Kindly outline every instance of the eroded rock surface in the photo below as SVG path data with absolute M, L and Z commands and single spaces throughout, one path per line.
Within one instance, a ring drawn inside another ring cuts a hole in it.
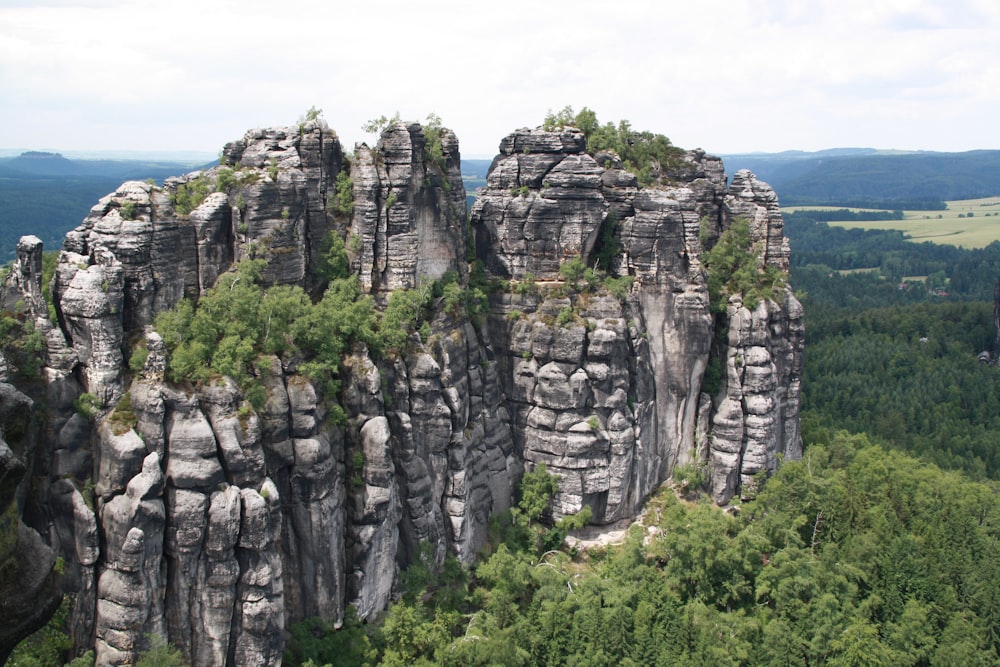
M 468 272 L 464 256 L 465 240 L 465 193 L 461 178 L 458 140 L 448 128 L 430 128 L 426 131 L 420 124 L 396 122 L 384 130 L 374 150 L 363 143 L 357 146 L 351 173 L 354 192 L 354 213 L 350 231 L 351 249 L 362 285 L 368 291 L 385 294 L 393 290 L 415 288 L 424 280 L 435 280 L 452 270 L 462 277 Z
M 775 193 L 746 171 L 728 183 L 720 160 L 694 150 L 658 173 L 656 187 L 643 187 L 612 152 L 589 156 L 581 131 L 518 130 L 504 139 L 470 221 L 477 253 L 490 276 L 510 283 L 489 297 L 489 314 L 476 322 L 435 302 L 431 320 L 396 353 L 379 356 L 359 345 L 342 359 L 339 394 L 299 371 L 304 359 L 263 355 L 253 367 L 264 396 L 255 409 L 230 377 L 177 386 L 168 380 L 166 344 L 152 326 L 155 316 L 184 298 L 197 299 L 241 258 L 263 259 L 265 285 L 299 285 L 316 296 L 325 238 L 332 229 L 344 239 L 353 273 L 381 308 L 392 292 L 453 274 L 461 285 L 469 285 L 468 235 L 457 138 L 445 128 L 395 122 L 373 147 L 358 145 L 349 171 L 354 202 L 350 216 L 334 198 L 348 168 L 336 135 L 319 119 L 297 127 L 254 130 L 224 148 L 221 166 L 151 185 L 131 181 L 100 201 L 80 227 L 68 234 L 53 284 L 55 323 L 42 297 L 40 243 L 26 236 L 0 296 L 5 308 L 21 307 L 45 338 L 40 384 L 51 413 L 25 465 L 35 465 L 53 528 L 15 548 L 38 548 L 36 589 L 53 589 L 44 566 L 60 554 L 69 565 L 60 589 L 74 595 L 73 634 L 78 648 L 94 647 L 99 665 L 131 665 L 156 634 L 176 645 L 193 665 L 280 664 L 285 627 L 314 615 L 340 624 L 350 603 L 363 618 L 375 618 L 399 592 L 399 573 L 417 559 L 439 567 L 450 553 L 470 564 L 486 538 L 490 515 L 509 507 L 523 471 L 543 463 L 560 479 L 552 517 L 591 508 L 593 523 L 609 523 L 636 515 L 644 499 L 679 466 L 704 466 L 717 502 L 752 493 L 757 474 L 801 453 L 798 414 L 803 335 L 801 307 L 787 289 L 776 299 L 751 304 L 734 294 L 725 312 L 712 312 L 703 261 L 705 251 L 736 218 L 747 218 L 760 264 L 787 270 L 788 254 Z M 574 258 L 619 282 L 563 275 L 559 267 Z M 30 529 L 8 503 L 3 534 Z M 125 356 L 142 340 L 146 360 L 128 369 Z M 18 370 L 2 363 L 7 378 Z

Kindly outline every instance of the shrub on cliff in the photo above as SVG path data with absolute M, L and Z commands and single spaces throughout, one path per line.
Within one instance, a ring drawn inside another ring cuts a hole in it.
M 45 338 L 42 332 L 36 329 L 34 321 L 27 318 L 23 307 L 16 307 L 14 311 L 5 311 L 0 314 L 0 351 L 21 379 L 32 380 L 39 377 L 44 358 Z
M 571 106 L 567 106 L 557 113 L 549 112 L 544 119 L 543 128 L 550 131 L 565 127 L 575 127 L 583 132 L 587 142 L 587 151 L 591 156 L 605 150 L 611 150 L 618 154 L 626 170 L 635 173 L 641 185 L 650 186 L 676 166 L 685 151 L 673 145 L 666 136 L 648 131 L 635 131 L 628 120 L 621 120 L 616 124 L 609 122 L 600 125 L 595 112 L 585 107 L 575 114 Z
M 708 273 L 708 284 L 712 311 L 724 312 L 730 295 L 740 294 L 747 308 L 755 308 L 761 300 L 776 299 L 779 291 L 787 282 L 787 275 L 775 266 L 763 265 L 750 241 L 749 223 L 744 219 L 738 218 L 721 234 L 713 247 L 702 255 L 702 261 Z
M 171 381 L 203 381 L 220 374 L 234 378 L 251 401 L 259 406 L 264 397 L 253 371 L 258 356 L 274 354 L 284 358 L 299 353 L 307 358 L 299 367 L 307 375 L 325 384 L 331 393 L 337 392 L 340 358 L 355 340 L 371 343 L 375 340 L 376 321 L 372 300 L 362 295 L 356 276 L 344 277 L 346 263 L 342 242 L 332 244 L 326 255 L 327 276 L 332 278 L 322 298 L 314 305 L 302 288 L 290 286 L 264 286 L 261 281 L 264 260 L 244 260 L 220 278 L 216 285 L 205 293 L 196 306 L 186 300 L 157 316 L 154 326 L 164 339 L 169 353 L 168 371 Z

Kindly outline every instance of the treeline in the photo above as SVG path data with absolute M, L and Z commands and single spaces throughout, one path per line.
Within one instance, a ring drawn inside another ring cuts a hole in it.
M 941 285 L 947 284 L 948 295 L 954 298 L 985 300 L 992 299 L 994 286 L 1000 273 L 1000 241 L 980 249 L 965 249 L 950 245 L 908 241 L 901 231 L 835 227 L 804 217 L 793 216 L 786 219 L 785 232 L 790 241 L 793 285 L 808 292 L 824 288 L 816 285 L 816 280 L 835 272 L 859 269 L 877 269 L 878 274 L 894 284 L 909 276 L 931 276 L 935 273 Z M 872 305 L 889 305 L 890 301 Z
M 868 209 L 880 209 L 922 211 L 943 211 L 948 209 L 947 202 L 941 199 L 933 198 L 906 198 L 886 199 L 878 197 L 839 197 L 834 200 L 827 198 L 796 195 L 793 190 L 791 194 L 786 195 L 782 192 L 782 206 L 828 206 L 832 205 L 855 208 Z M 840 220 L 845 218 L 830 218 Z
M 290 665 L 546 666 L 619 667 L 654 665 L 931 665 L 996 665 L 1000 646 L 1000 496 L 995 485 L 973 482 L 898 453 L 887 454 L 864 436 L 816 428 L 806 432 L 807 446 L 803 461 L 785 463 L 754 500 L 728 513 L 704 501 L 679 500 L 669 488 L 661 491 L 622 545 L 579 552 L 530 539 L 552 530 L 525 518 L 545 490 L 536 481 L 514 511 L 495 520 L 492 541 L 476 567 L 468 571 L 449 560 L 436 577 L 422 561 L 403 573 L 405 596 L 375 623 L 361 624 L 352 615 L 339 632 L 314 620 L 293 627 L 284 663 Z
M 923 200 L 944 201 L 992 196 L 1000 192 L 1000 151 L 979 150 L 960 153 L 943 153 L 925 152 L 896 155 L 879 154 L 814 158 L 786 163 L 764 178 L 780 193 L 783 204 L 826 204 L 842 206 L 856 206 L 855 202 L 895 202 L 886 208 L 918 209 L 910 203 Z
M 904 220 L 904 214 L 902 210 L 866 210 L 856 211 L 845 208 L 834 210 L 797 210 L 782 214 L 786 225 L 790 222 L 797 223 L 804 223 L 809 221 L 818 222 L 841 221 L 875 221 Z

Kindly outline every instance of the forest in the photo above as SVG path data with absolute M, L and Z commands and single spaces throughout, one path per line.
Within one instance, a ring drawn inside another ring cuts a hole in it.
M 494 520 L 494 538 L 479 565 L 469 571 L 449 562 L 436 576 L 417 564 L 406 572 L 403 598 L 376 624 L 363 625 L 351 619 L 336 633 L 316 620 L 292 627 L 285 663 L 294 665 L 822 665 L 996 665 L 1000 635 L 1000 505 L 995 487 L 882 448 L 865 436 L 810 426 L 804 460 L 785 463 L 754 501 L 721 510 L 696 493 L 677 494 L 674 488 L 664 487 L 620 545 L 583 551 L 553 549 L 552 530 L 539 521 L 546 490 L 544 472 L 525 476 L 518 507 Z

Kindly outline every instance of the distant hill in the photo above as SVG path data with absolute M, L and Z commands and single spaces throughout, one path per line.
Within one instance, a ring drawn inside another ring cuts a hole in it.
M 27 151 L 16 156 L 0 157 L 0 263 L 14 258 L 16 244 L 21 235 L 31 233 L 42 239 L 47 250 L 59 250 L 66 232 L 78 225 L 100 198 L 111 192 L 123 181 L 153 179 L 157 181 L 194 170 L 204 165 L 197 163 L 165 160 L 87 159 L 69 159 L 55 152 Z
M 864 148 L 843 148 L 811 153 L 796 151 L 771 154 L 738 154 L 722 156 L 729 174 L 747 167 L 777 191 L 783 205 L 822 205 L 863 206 L 867 204 L 888 208 L 916 208 L 903 203 L 918 201 L 939 201 L 985 197 L 1000 194 L 1000 150 L 981 150 L 957 153 L 880 151 Z
M 486 178 L 493 159 L 462 159 L 462 175 L 464 184 L 466 191 L 466 200 L 467 208 L 471 208 L 477 197 L 477 189 L 486 187 Z

